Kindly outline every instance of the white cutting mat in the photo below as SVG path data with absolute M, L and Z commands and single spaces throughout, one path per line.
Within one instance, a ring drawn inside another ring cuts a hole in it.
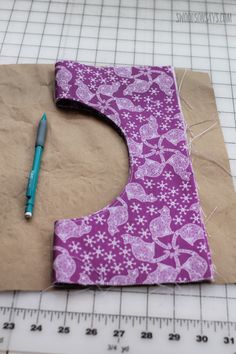
M 51 63 L 60 58 L 71 59 L 90 64 L 106 64 L 173 65 L 207 72 L 211 75 L 225 141 L 227 146 L 232 174 L 236 185 L 236 6 L 236 0 L 191 1 L 187 0 L 72 0 L 68 1 L 58 0 L 0 0 L 0 63 Z M 10 293 L 0 294 L 0 350 L 9 352 L 74 353 L 80 354 L 113 352 L 154 353 L 156 347 L 163 353 L 173 353 L 173 347 L 176 353 L 209 353 L 220 354 L 236 352 L 236 285 L 217 286 L 211 285 L 192 285 L 188 286 L 115 289 L 108 291 L 70 291 L 35 293 Z M 231 23 L 177 23 L 180 14 L 189 11 L 199 11 L 211 13 L 232 13 Z M 69 333 L 57 333 L 60 326 L 64 331 Z M 140 338 L 143 331 L 148 338 Z M 85 334 L 87 329 L 96 331 Z

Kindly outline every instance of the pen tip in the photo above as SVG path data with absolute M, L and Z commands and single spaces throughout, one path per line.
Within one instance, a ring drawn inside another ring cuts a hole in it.
M 25 212 L 25 218 L 28 220 L 32 218 L 32 213 L 30 212 Z
M 43 113 L 41 120 L 41 121 L 45 121 L 46 119 L 46 113 Z

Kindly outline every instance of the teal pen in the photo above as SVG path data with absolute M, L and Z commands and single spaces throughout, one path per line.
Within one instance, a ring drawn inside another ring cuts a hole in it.
M 25 217 L 27 219 L 31 219 L 33 214 L 33 210 L 35 201 L 35 197 L 39 174 L 42 155 L 44 147 L 45 139 L 46 139 L 47 125 L 46 114 L 44 113 L 39 123 L 35 145 L 35 151 L 33 163 L 31 171 L 29 176 L 27 189 L 26 192 L 26 196 Z

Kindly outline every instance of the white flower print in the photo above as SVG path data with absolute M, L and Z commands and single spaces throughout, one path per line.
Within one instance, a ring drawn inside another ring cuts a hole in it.
M 192 196 L 189 194 L 183 194 L 180 198 L 183 202 L 187 202 L 188 203 L 192 200 Z
M 83 271 L 89 275 L 90 275 L 93 269 L 92 265 L 89 263 L 83 263 L 81 267 Z
M 156 117 L 161 117 L 162 115 L 163 114 L 159 111 L 155 112 L 155 114 Z
M 109 242 L 109 246 L 111 246 L 113 250 L 114 249 L 117 248 L 120 242 L 118 239 L 113 238 L 113 240 L 112 238 Z
M 100 80 L 101 84 L 106 84 L 106 79 L 105 78 L 101 78 Z
M 141 263 L 141 265 L 139 267 L 141 273 L 149 274 L 148 273 L 150 272 L 151 268 L 149 265 L 150 264 Z
M 182 181 L 180 187 L 184 192 L 184 190 L 188 191 L 191 187 L 189 182 L 187 181 Z
M 161 101 L 157 100 L 156 102 L 156 106 L 159 110 L 163 105 L 163 103 Z
M 117 263 L 119 264 L 115 263 L 110 267 L 112 268 L 115 273 L 120 274 L 124 269 L 122 265 L 123 264 Z
M 128 259 L 124 261 L 124 265 L 128 268 L 132 268 L 131 269 L 136 265 L 136 262 L 132 259 Z
M 175 176 L 174 175 L 171 171 L 165 171 L 163 174 L 165 180 L 173 180 L 171 179 Z
M 141 205 L 138 203 L 133 202 L 131 206 L 131 209 L 133 213 L 137 213 L 137 214 L 143 209 L 139 206 Z
M 76 69 L 76 77 L 81 80 L 85 79 L 84 78 L 84 76 L 80 69 Z
M 141 237 L 141 238 L 146 239 L 148 239 L 150 235 L 150 233 L 149 229 L 140 228 L 142 229 L 138 232 Z
M 155 88 L 151 88 L 150 91 L 151 96 L 152 95 L 156 95 L 159 91 Z
M 100 214 L 96 215 L 95 214 L 94 219 L 96 224 L 98 224 L 103 225 L 105 222 L 105 220 L 103 215 L 98 215 Z
M 110 251 L 107 253 L 105 253 L 104 259 L 109 263 L 114 262 L 115 257 L 116 255 Z
M 135 129 L 136 128 L 136 124 L 134 122 L 130 121 L 127 123 L 127 126 L 131 129 Z
M 62 92 L 61 97 L 62 98 L 67 98 L 68 96 L 68 92 Z
M 92 72 L 92 68 L 88 67 L 84 69 L 86 71 L 84 72 L 91 73 Z
M 165 117 L 165 121 L 167 122 L 171 122 L 172 121 L 172 117 L 167 115 Z
M 158 208 L 153 205 L 149 206 L 147 208 L 147 213 L 151 215 L 152 216 L 158 212 Z
M 188 150 L 188 148 L 186 144 L 184 143 L 183 142 L 180 146 L 180 150 L 183 151 L 183 152 Z
M 169 191 L 170 195 L 174 197 L 175 196 L 179 194 L 178 189 L 174 187 L 172 187 Z
M 138 225 L 144 225 L 147 221 L 145 217 L 146 216 L 137 216 L 139 217 L 135 218 L 135 222 L 136 221 Z
M 171 208 L 175 209 L 178 205 L 177 199 L 169 199 L 171 200 L 167 201 L 168 206 Z
M 150 96 L 146 96 L 145 98 L 144 96 L 144 100 L 147 104 L 148 103 L 152 102 L 152 98 Z
M 164 122 L 160 124 L 160 129 L 163 130 L 168 130 L 169 128 L 169 126 L 167 122 Z
M 73 68 L 75 65 L 76 64 L 72 61 L 68 61 L 67 63 L 66 61 L 66 66 L 69 68 Z
M 161 192 L 160 191 L 159 197 L 160 201 L 167 201 L 168 198 L 167 193 Z
M 193 216 L 192 214 L 190 218 L 193 223 L 200 223 L 201 219 L 200 220 L 200 215 L 198 214 L 193 214 Z
M 156 117 L 161 117 L 162 115 L 163 114 L 159 114 L 162 112 L 156 112 L 156 110 L 157 110 L 155 105 L 152 105 L 150 111 L 153 113 L 151 114 L 158 116 Z
M 152 112 L 153 108 L 152 106 L 148 105 L 146 105 L 146 111 L 148 112 Z
M 128 83 L 128 79 L 123 78 L 119 81 L 124 85 L 127 85 Z
M 101 76 L 101 73 L 98 71 L 97 70 L 94 74 L 95 77 L 98 78 Z
M 93 258 L 91 253 L 90 252 L 86 252 L 84 251 L 80 256 L 80 257 L 83 261 L 84 262 L 88 262 L 92 260 Z
M 180 205 L 178 209 L 176 210 L 178 210 L 180 214 L 186 215 L 186 214 L 188 210 L 188 208 L 186 206 Z
M 89 235 L 86 235 L 84 238 L 84 242 L 86 246 L 91 246 L 95 243 L 97 242 L 95 241 L 93 236 Z
M 97 247 L 97 245 L 93 248 L 94 252 L 93 253 L 96 258 L 99 258 L 103 256 L 104 254 L 104 248 L 103 250 L 99 244 Z
M 162 180 L 161 181 L 157 183 L 158 189 L 159 187 L 162 191 L 167 188 L 167 183 Z
M 170 97 L 166 97 L 164 100 L 166 104 L 170 103 L 174 100 Z
M 134 102 L 139 102 L 141 97 L 140 95 L 136 94 L 132 96 Z
M 106 73 L 109 77 L 111 75 L 114 74 L 114 72 L 112 68 L 107 68 Z
M 81 249 L 80 245 L 79 247 L 79 242 L 72 241 L 69 245 L 70 250 L 71 252 L 75 252 L 77 254 Z
M 104 243 L 107 237 L 106 238 L 106 233 L 104 232 L 98 231 L 95 235 L 95 236 L 100 242 Z
M 138 134 L 140 133 L 134 132 L 131 133 L 132 138 L 136 140 L 139 139 L 140 135 Z
M 121 255 L 125 258 L 130 258 L 131 252 L 130 248 L 129 248 L 125 246 L 124 246 L 120 249 L 119 254 L 120 255 Z
M 174 108 L 171 106 L 167 106 L 166 111 L 168 113 L 173 113 L 174 112 Z
M 124 112 L 121 114 L 123 118 L 128 119 L 131 117 L 129 112 Z
M 140 114 L 138 114 L 136 118 L 140 123 L 144 121 L 145 120 L 145 116 L 144 116 Z
M 127 223 L 124 227 L 127 233 L 131 233 L 132 234 L 136 229 L 135 224 L 133 223 Z
M 184 219 L 182 215 L 176 215 L 173 219 L 173 220 L 176 226 L 177 225 L 182 225 L 184 221 Z
M 202 242 L 201 241 L 197 247 L 200 253 L 205 252 L 207 252 L 207 248 L 205 243 Z
M 89 89 L 93 92 L 96 88 L 96 84 L 91 83 L 91 84 L 88 85 Z
M 144 182 L 144 186 L 145 185 L 147 189 L 152 189 L 155 185 L 154 181 L 151 179 L 148 180 L 147 178 Z
M 176 123 L 176 128 L 183 129 L 184 129 L 183 123 L 182 122 L 178 120 Z
M 109 79 L 110 82 L 114 82 L 117 81 L 116 77 L 112 76 L 110 76 Z
M 108 265 L 106 264 L 100 264 L 99 268 L 98 266 L 97 269 L 98 273 L 99 271 L 100 276 L 105 275 L 107 275 L 108 270 L 109 272 Z

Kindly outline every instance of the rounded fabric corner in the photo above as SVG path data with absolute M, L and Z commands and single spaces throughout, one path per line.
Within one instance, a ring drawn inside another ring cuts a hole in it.
M 86 217 L 58 220 L 55 224 L 53 254 L 53 262 L 54 280 L 56 284 L 125 286 L 130 285 L 195 282 L 213 279 L 212 263 L 205 226 L 202 219 L 198 195 L 188 148 L 185 126 L 180 105 L 174 71 L 171 66 L 157 67 L 102 67 L 88 66 L 72 61 L 61 61 L 56 64 L 55 100 L 58 106 L 65 108 L 70 107 L 80 110 L 86 107 L 94 112 L 98 112 L 100 119 L 108 118 L 120 129 L 126 140 L 130 158 L 130 173 L 129 180 L 122 194 L 104 208 Z

